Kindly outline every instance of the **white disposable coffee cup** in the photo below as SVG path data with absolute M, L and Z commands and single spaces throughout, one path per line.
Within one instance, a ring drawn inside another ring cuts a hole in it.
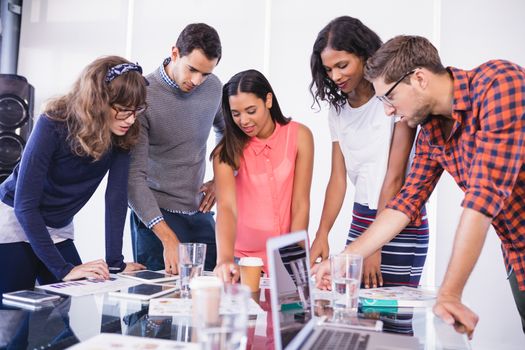
M 222 283 L 221 279 L 215 276 L 195 276 L 190 282 L 190 288 L 193 292 L 194 289 L 209 288 L 217 288 L 220 290 L 221 286 L 222 288 Z
M 258 257 L 242 257 L 239 262 L 241 283 L 248 286 L 251 292 L 255 292 L 259 291 L 260 278 L 263 265 L 263 260 Z
M 221 279 L 215 276 L 196 276 L 190 281 L 190 286 L 192 301 L 192 311 L 194 322 L 203 322 L 203 326 L 214 324 L 219 321 L 219 311 L 223 284 Z

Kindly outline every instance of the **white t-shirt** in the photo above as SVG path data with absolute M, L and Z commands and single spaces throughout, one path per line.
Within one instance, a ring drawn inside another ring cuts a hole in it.
M 344 157 L 347 174 L 350 180 L 355 187 L 355 194 L 354 201 L 363 205 L 367 205 L 370 209 L 377 209 L 380 192 L 386 173 L 392 136 L 396 118 L 385 115 L 383 104 L 374 96 L 365 104 L 357 108 L 352 108 L 347 102 L 339 113 L 332 107 L 329 112 L 329 124 L 332 141 L 338 142 Z

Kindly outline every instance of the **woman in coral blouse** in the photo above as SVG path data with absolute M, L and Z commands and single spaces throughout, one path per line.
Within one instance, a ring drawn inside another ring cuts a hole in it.
M 247 70 L 234 75 L 223 88 L 223 111 L 226 127 L 225 136 L 212 153 L 217 197 L 217 214 L 216 233 L 218 253 L 218 259 L 215 271 L 224 281 L 236 280 L 238 276 L 235 260 L 242 257 L 261 257 L 264 263 L 263 270 L 266 271 L 266 243 L 267 239 L 294 231 L 308 229 L 310 203 L 309 199 L 312 175 L 313 159 L 313 136 L 307 127 L 284 116 L 271 86 L 263 74 L 255 70 Z

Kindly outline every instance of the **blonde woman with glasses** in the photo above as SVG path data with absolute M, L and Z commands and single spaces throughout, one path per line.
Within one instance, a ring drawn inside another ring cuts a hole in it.
M 122 239 L 127 207 L 127 185 L 131 148 L 137 141 L 139 124 L 135 120 L 145 108 L 146 88 L 147 82 L 143 76 L 141 67 L 117 56 L 108 56 L 96 60 L 87 66 L 68 93 L 49 102 L 38 119 L 26 146 L 21 161 L 10 175 L 0 186 L 0 293 L 33 288 L 37 279 L 40 284 L 84 278 L 109 279 L 109 272 L 128 271 L 144 268 L 141 264 L 123 262 Z M 107 173 L 108 177 L 105 201 L 106 259 L 82 263 L 74 243 L 73 217 L 89 200 Z

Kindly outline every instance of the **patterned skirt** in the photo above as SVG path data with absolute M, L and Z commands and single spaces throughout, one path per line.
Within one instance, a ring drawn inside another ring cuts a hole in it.
M 417 286 L 420 280 L 424 265 L 428 248 L 429 234 L 428 223 L 425 208 L 421 209 L 422 221 L 422 226 L 408 226 L 388 243 L 383 246 L 381 256 L 381 270 L 384 286 L 401 285 L 406 285 Z M 376 211 L 358 203 L 354 203 L 352 221 L 347 240 L 347 245 L 360 236 L 372 223 L 375 219 Z

